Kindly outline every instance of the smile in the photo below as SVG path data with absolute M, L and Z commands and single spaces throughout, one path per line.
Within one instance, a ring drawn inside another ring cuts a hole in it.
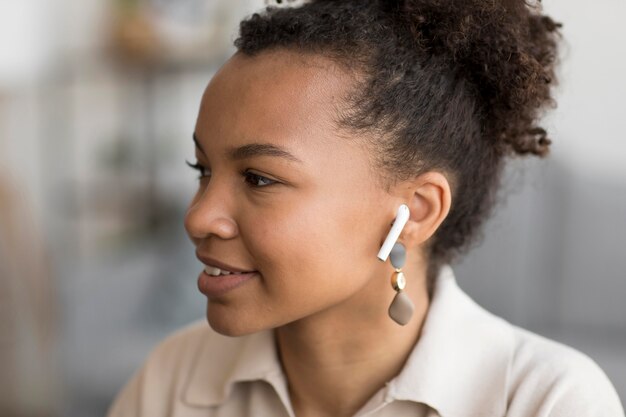
M 218 268 L 207 266 L 199 275 L 197 283 L 199 291 L 209 298 L 213 298 L 221 296 L 241 286 L 255 278 L 259 277 L 259 275 L 256 271 L 248 272 L 238 272 L 222 271 Z

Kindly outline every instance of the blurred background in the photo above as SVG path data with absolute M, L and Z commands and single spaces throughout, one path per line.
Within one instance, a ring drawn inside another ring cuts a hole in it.
M 195 160 L 192 133 L 203 89 L 218 67 L 232 54 L 238 20 L 264 6 L 263 0 L 31 0 L 0 3 L 0 416 L 103 416 L 114 396 L 156 343 L 178 327 L 204 316 L 205 298 L 196 291 L 196 277 L 201 268 L 181 221 L 196 188 L 195 175 L 183 162 Z M 533 158 L 510 161 L 497 212 L 485 228 L 484 239 L 454 268 L 460 285 L 483 306 L 513 323 L 568 344 L 590 355 L 608 374 L 624 402 L 626 395 L 626 133 L 626 54 L 625 1 L 544 0 L 544 10 L 564 25 L 561 83 L 556 93 L 558 105 L 543 121 L 553 140 L 551 156 L 544 160 Z

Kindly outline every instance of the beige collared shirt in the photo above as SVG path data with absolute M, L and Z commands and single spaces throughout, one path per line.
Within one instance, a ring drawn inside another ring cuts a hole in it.
M 616 391 L 602 370 L 587 356 L 571 348 L 515 326 L 481 308 L 458 287 L 451 267 L 445 264 L 437 280 L 435 290 L 421 336 L 400 373 L 382 387 L 359 411 L 355 416 L 388 417 L 414 416 L 421 417 L 623 417 L 624 413 Z M 280 365 L 271 329 L 236 338 L 216 334 L 204 320 L 192 324 L 170 336 L 157 347 L 120 393 L 109 411 L 108 417 L 281 417 L 294 416 L 288 393 L 287 381 Z

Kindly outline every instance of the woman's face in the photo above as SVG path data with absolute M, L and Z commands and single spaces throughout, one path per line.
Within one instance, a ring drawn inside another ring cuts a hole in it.
M 238 335 L 275 327 L 304 318 L 345 316 L 350 314 L 383 316 L 393 294 L 388 282 L 389 268 L 376 257 L 400 201 L 385 193 L 378 185 L 365 142 L 337 130 L 334 121 L 352 78 L 325 58 L 285 51 L 271 51 L 252 57 L 236 53 L 212 79 L 203 96 L 195 129 L 197 162 L 205 171 L 185 218 L 185 227 L 198 253 L 246 271 L 258 271 L 253 278 L 223 294 L 208 296 L 207 318 L 213 328 L 223 334 Z M 233 158 L 231 150 L 252 144 L 267 144 L 293 155 L 288 157 L 276 152 L 239 152 L 239 157 Z

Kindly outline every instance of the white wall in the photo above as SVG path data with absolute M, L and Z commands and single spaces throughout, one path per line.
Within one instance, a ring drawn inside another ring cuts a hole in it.
M 562 83 L 557 96 L 559 106 L 548 120 L 555 135 L 554 156 L 566 166 L 570 166 L 583 175 L 604 178 L 612 182 L 626 182 L 626 76 L 626 28 L 624 24 L 626 17 L 626 3 L 622 0 L 605 0 L 592 2 L 579 0 L 544 0 L 545 11 L 564 24 L 562 32 L 568 45 L 564 50 L 561 79 Z

